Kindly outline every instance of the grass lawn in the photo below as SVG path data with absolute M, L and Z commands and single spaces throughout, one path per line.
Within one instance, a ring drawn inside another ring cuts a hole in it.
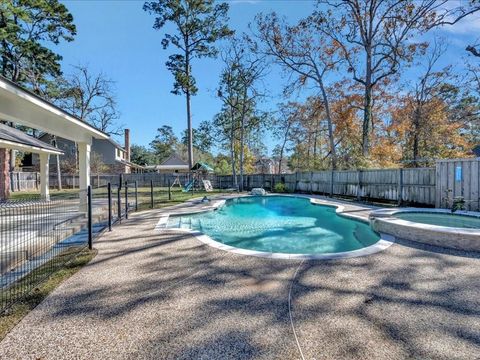
M 179 188 L 172 188 L 169 197 L 168 187 L 153 187 L 153 197 L 154 207 L 157 208 L 179 204 L 191 199 L 205 196 L 209 196 L 230 193 L 220 190 L 216 190 L 209 192 L 202 190 L 191 192 L 184 192 Z M 143 210 L 151 207 L 151 191 L 150 187 L 138 187 L 138 207 Z M 10 198 L 13 200 L 26 200 L 40 196 L 38 191 L 26 191 L 24 192 L 12 192 Z M 76 189 L 65 189 L 60 191 L 53 189 L 49 191 L 52 197 L 76 196 L 80 190 Z M 107 198 L 107 188 L 93 188 L 93 198 Z M 128 187 L 128 193 L 129 199 L 133 201 L 135 194 L 134 187 Z M 117 194 L 116 189 L 114 189 L 112 195 L 115 200 Z M 123 187 L 121 197 L 123 202 L 125 196 Z
M 84 249 L 79 252 L 77 248 L 67 251 L 61 255 L 53 263 L 47 263 L 42 266 L 24 278 L 15 286 L 20 290 L 24 285 L 34 281 L 40 277 L 47 278 L 37 286 L 23 299 L 12 305 L 4 314 L 0 315 L 0 341 L 4 338 L 13 327 L 17 324 L 51 292 L 59 285 L 79 270 L 91 260 L 97 252 Z M 62 256 L 65 261 L 62 261 Z

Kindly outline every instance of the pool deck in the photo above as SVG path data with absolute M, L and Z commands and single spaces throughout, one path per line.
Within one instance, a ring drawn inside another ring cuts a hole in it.
M 155 229 L 161 216 L 173 208 L 133 213 L 129 219 L 102 236 L 95 245 L 99 252 L 93 261 L 61 285 L 21 322 L 0 344 L 0 359 L 319 359 L 475 359 L 480 352 L 480 254 L 448 250 L 399 240 L 384 251 L 369 256 L 332 260 L 302 260 L 268 259 L 236 254 L 207 246 L 188 234 L 172 230 Z M 345 211 L 367 218 L 372 208 L 356 204 L 346 204 Z M 192 204 L 175 206 L 175 211 L 191 210 Z

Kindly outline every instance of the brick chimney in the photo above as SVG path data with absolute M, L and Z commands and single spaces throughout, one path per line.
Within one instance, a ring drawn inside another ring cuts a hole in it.
M 9 157 L 10 151 L 4 148 L 0 148 L 0 200 L 7 200 L 10 195 L 10 188 Z
M 130 130 L 126 128 L 124 131 L 124 138 L 125 136 L 124 144 L 126 156 L 126 158 L 125 160 L 130 162 L 130 155 L 131 151 L 130 146 Z

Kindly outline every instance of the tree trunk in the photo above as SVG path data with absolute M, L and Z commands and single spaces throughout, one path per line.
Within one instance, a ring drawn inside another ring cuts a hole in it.
M 413 125 L 414 129 L 413 140 L 413 147 L 412 151 L 413 155 L 413 163 L 414 167 L 418 167 L 419 147 L 419 138 L 420 124 L 421 112 L 420 105 L 417 105 L 417 107 L 414 114 L 414 120 Z
M 190 65 L 189 63 L 190 59 L 190 55 L 187 49 L 185 56 L 185 63 L 186 67 L 185 71 L 188 84 L 187 88 L 185 92 L 186 96 L 187 116 L 187 120 L 188 142 L 188 161 L 190 170 L 193 166 L 193 132 L 192 127 L 191 110 L 190 77 Z
M 239 163 L 240 169 L 240 191 L 243 191 L 243 183 L 244 163 L 243 165 L 244 159 L 244 134 L 245 116 L 246 115 L 242 114 L 241 124 L 240 135 L 240 160 L 239 158 L 240 165 Z
M 234 126 L 232 121 L 231 135 L 230 144 L 230 153 L 232 168 L 232 183 L 235 189 L 238 189 L 238 186 L 236 174 L 235 154 L 234 143 L 235 145 L 234 138 Z
M 192 121 L 191 117 L 190 98 L 190 92 L 187 90 L 186 94 L 187 112 L 188 144 L 188 158 L 189 168 L 191 169 L 193 166 L 193 138 Z
M 371 45 L 366 47 L 366 63 L 365 84 L 364 115 L 362 131 L 362 153 L 364 157 L 368 156 L 370 148 L 370 124 L 372 120 L 372 92 L 373 88 L 372 81 L 372 52 Z
M 278 175 L 280 175 L 282 170 L 283 153 L 284 151 L 284 144 L 281 148 L 279 156 L 278 169 Z
M 329 143 L 331 158 L 331 166 L 332 170 L 336 170 L 337 166 L 337 159 L 335 146 L 333 126 L 330 108 L 328 98 L 322 82 L 321 81 L 320 86 L 320 87 L 323 99 L 323 103 L 324 103 L 327 120 L 328 133 L 329 139 Z

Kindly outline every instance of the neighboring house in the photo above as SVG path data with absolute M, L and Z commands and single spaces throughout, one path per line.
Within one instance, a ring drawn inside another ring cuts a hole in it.
M 188 163 L 183 160 L 178 154 L 174 153 L 165 160 L 159 165 L 146 166 L 145 169 L 155 171 L 159 173 L 188 173 L 190 169 L 189 168 Z
M 105 139 L 93 139 L 91 147 L 92 154 L 98 154 L 107 168 L 103 173 L 123 173 L 142 172 L 144 167 L 130 162 L 130 147 L 129 130 L 125 128 L 125 147 L 123 147 L 111 138 Z M 56 136 L 56 147 L 63 152 L 65 156 L 59 157 L 62 164 L 74 164 L 77 160 L 76 146 L 74 142 Z M 32 155 L 30 165 L 27 157 L 24 162 L 24 168 L 32 167 L 34 168 L 38 166 L 39 162 L 38 156 Z M 46 143 L 55 144 L 55 138 L 49 134 L 44 134 L 40 136 L 40 140 Z M 50 157 L 50 162 L 52 169 L 56 169 L 52 166 L 56 164 L 56 157 Z
M 271 159 L 267 158 L 259 158 L 254 164 L 255 169 L 255 173 L 260 174 L 275 174 L 276 172 L 275 162 Z

